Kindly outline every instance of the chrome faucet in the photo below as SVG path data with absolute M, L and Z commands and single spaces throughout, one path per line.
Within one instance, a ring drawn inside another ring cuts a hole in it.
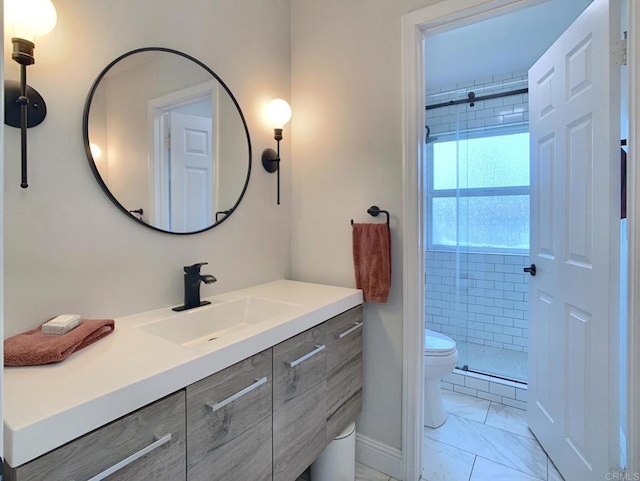
M 204 275 L 200 274 L 201 266 L 209 264 L 205 262 L 184 267 L 184 304 L 185 305 L 173 308 L 174 311 L 182 311 L 210 304 L 210 301 L 200 301 L 200 285 L 203 281 L 206 284 L 212 284 L 218 280 L 212 275 Z

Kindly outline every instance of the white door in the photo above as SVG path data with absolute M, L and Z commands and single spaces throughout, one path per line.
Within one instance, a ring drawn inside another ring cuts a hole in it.
M 617 365 L 614 361 L 618 351 L 619 269 L 620 163 L 619 152 L 619 103 L 620 75 L 612 54 L 614 41 L 620 39 L 619 0 L 595 0 L 529 71 L 531 151 L 531 262 L 537 266 L 537 275 L 530 278 L 530 332 L 528 421 L 531 429 L 567 481 L 603 481 L 610 468 L 618 465 L 619 443 L 614 441 L 617 428 Z
M 213 224 L 214 204 L 213 200 L 214 162 L 212 150 L 212 124 L 211 119 L 192 115 L 188 115 L 176 112 L 171 112 L 170 169 L 170 202 L 171 210 L 170 231 L 177 232 L 196 231 L 207 227 Z

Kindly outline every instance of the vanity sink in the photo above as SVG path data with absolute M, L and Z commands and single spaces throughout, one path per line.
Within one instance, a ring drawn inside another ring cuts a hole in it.
M 294 304 L 287 303 L 256 297 L 250 296 L 235 300 L 217 303 L 197 308 L 137 326 L 141 330 L 188 348 L 214 341 L 228 334 L 252 325 L 258 324 L 278 316 L 289 314 L 301 306 Z

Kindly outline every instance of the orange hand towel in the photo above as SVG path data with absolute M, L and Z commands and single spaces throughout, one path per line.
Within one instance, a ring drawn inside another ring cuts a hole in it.
M 90 345 L 113 331 L 115 327 L 114 320 L 83 320 L 78 327 L 63 335 L 49 335 L 41 333 L 41 326 L 37 328 L 9 338 L 4 341 L 4 366 L 32 366 L 59 362 L 67 358 L 74 352 Z
M 364 301 L 383 303 L 387 302 L 391 284 L 391 239 L 389 226 L 385 224 L 353 224 L 353 254 L 356 282 L 356 286 L 364 292 Z

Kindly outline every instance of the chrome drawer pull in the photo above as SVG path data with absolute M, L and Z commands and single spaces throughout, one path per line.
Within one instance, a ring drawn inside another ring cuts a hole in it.
M 220 409 L 252 391 L 266 383 L 268 379 L 267 376 L 259 379 L 255 378 L 255 382 L 242 390 L 222 401 L 216 404 L 212 404 L 206 403 L 206 406 L 210 408 L 211 412 L 215 412 Z
M 122 460 L 104 471 L 89 479 L 88 481 L 100 481 L 131 464 L 140 458 L 151 452 L 170 441 L 172 438 L 171 432 L 161 437 L 155 436 L 156 441 L 146 447 Z
M 315 349 L 307 354 L 294 361 L 290 362 L 285 362 L 286 367 L 292 368 L 314 356 L 324 350 L 326 346 L 324 345 L 315 345 Z
M 363 327 L 363 322 L 356 322 L 354 326 L 348 330 L 341 334 L 337 334 L 334 339 L 341 339 L 345 337 L 359 329 Z

